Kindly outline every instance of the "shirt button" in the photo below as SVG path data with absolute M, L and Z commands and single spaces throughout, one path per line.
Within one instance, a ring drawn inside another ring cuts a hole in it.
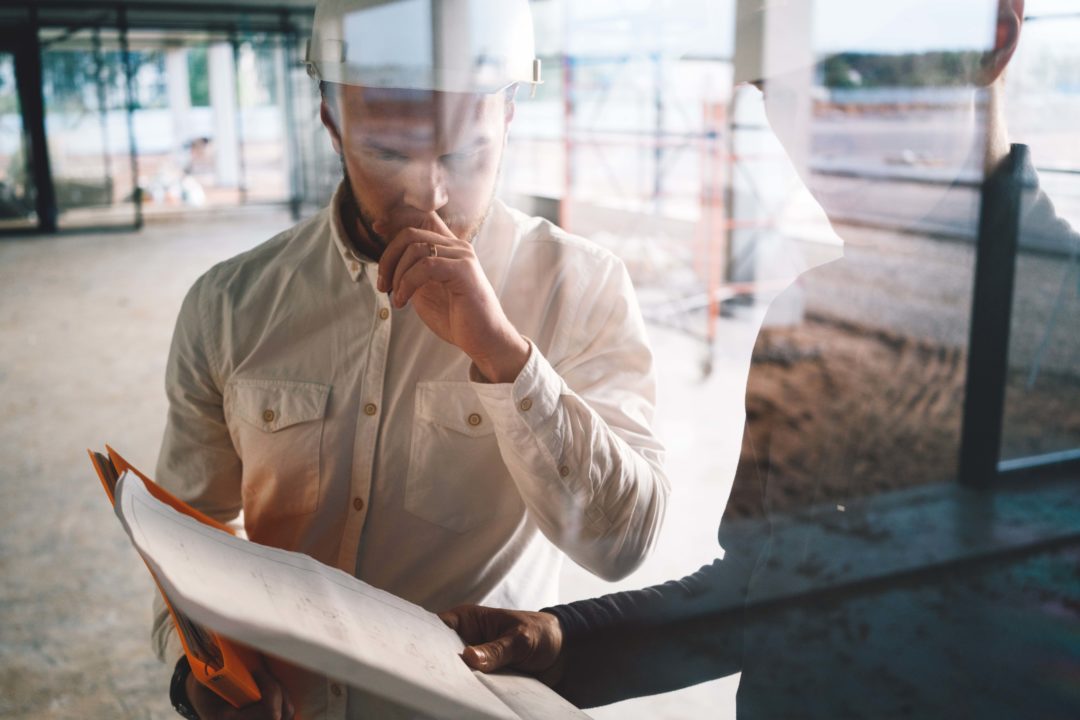
M 559 467 L 559 473 L 561 477 L 566 477 L 570 474 L 570 470 L 566 465 Z
M 330 688 L 332 693 L 336 697 L 340 697 L 342 694 L 342 689 L 340 685 L 336 684 L 331 684 Z
M 365 414 L 369 416 L 373 416 L 377 414 L 377 406 L 373 403 L 369 403 L 365 405 L 364 410 Z
M 356 511 L 361 511 L 364 506 L 364 502 L 362 498 L 356 497 L 353 501 L 353 506 Z
M 469 425 L 475 427 L 480 425 L 482 421 L 482 417 L 478 414 L 474 413 L 469 415 L 468 420 Z
M 276 416 L 275 412 L 270 409 L 266 409 L 262 415 L 264 422 L 268 423 L 272 423 Z
M 529 411 L 532 406 L 532 402 L 530 398 L 524 398 L 520 403 L 519 407 L 523 411 Z
M 387 320 L 390 316 L 390 310 L 385 307 L 379 310 L 378 317 L 382 320 Z

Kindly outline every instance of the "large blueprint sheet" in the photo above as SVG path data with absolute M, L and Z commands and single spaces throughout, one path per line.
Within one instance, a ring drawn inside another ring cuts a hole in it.
M 485 718 L 493 720 L 588 717 L 537 681 L 514 675 L 483 676 L 467 668 L 458 655 L 464 647 L 458 636 L 430 612 L 302 554 L 264 546 L 225 534 L 179 513 L 152 497 L 140 479 L 127 473 L 117 485 L 116 512 L 135 545 L 175 607 L 206 627 L 254 648 L 438 718 Z

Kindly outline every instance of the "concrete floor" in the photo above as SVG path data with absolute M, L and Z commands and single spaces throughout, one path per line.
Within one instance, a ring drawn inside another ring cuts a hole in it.
M 169 670 L 158 664 L 149 646 L 151 581 L 112 514 L 84 452 L 110 442 L 138 467 L 154 468 L 165 417 L 164 366 L 175 317 L 186 288 L 210 265 L 259 243 L 292 223 L 286 213 L 261 209 L 152 225 L 140 233 L 95 233 L 5 240 L 0 245 L 0 577 L 0 717 L 14 720 L 48 718 L 175 718 L 167 700 Z M 673 331 L 653 330 L 662 370 L 659 428 L 671 451 L 670 477 L 678 478 L 665 531 L 656 551 L 641 570 L 617 585 L 606 584 L 571 565 L 564 571 L 562 596 L 571 599 L 645 585 L 687 574 L 716 556 L 716 524 L 730 488 L 716 479 L 732 476 L 741 428 L 743 385 L 755 328 L 744 322 L 727 329 L 712 379 L 700 380 L 700 346 Z M 668 695 L 632 701 L 591 711 L 595 718 L 732 717 L 737 676 Z M 706 462 L 694 448 L 712 448 Z
M 285 215 L 256 213 L 229 218 L 159 226 L 142 233 L 99 234 L 8 240 L 0 246 L 0 358 L 0 532 L 0 714 L 6 718 L 175 718 L 167 701 L 168 671 L 156 662 L 149 645 L 151 583 L 89 470 L 84 448 L 114 443 L 138 466 L 153 468 L 164 422 L 163 370 L 175 315 L 187 287 L 211 263 L 251 246 L 289 223 Z

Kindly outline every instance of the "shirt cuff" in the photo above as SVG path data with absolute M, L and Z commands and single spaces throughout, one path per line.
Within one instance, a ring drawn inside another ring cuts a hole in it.
M 564 384 L 562 379 L 530 339 L 526 338 L 530 346 L 530 355 L 524 367 L 512 383 L 487 383 L 474 365 L 470 366 L 469 375 L 470 383 L 496 424 L 508 422 L 515 423 L 520 420 L 530 427 L 535 428 L 556 412 Z

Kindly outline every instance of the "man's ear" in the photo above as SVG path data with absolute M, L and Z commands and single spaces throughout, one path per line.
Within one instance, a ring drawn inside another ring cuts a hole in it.
M 323 124 L 329 133 L 333 148 L 338 155 L 342 155 L 342 145 L 341 136 L 336 123 L 333 112 L 328 105 L 325 99 L 322 99 L 320 107 L 320 118 Z
M 994 48 L 983 57 L 979 83 L 987 86 L 993 84 L 1003 73 L 1015 52 L 1019 39 L 1024 16 L 1024 0 L 1000 0 L 995 30 Z

